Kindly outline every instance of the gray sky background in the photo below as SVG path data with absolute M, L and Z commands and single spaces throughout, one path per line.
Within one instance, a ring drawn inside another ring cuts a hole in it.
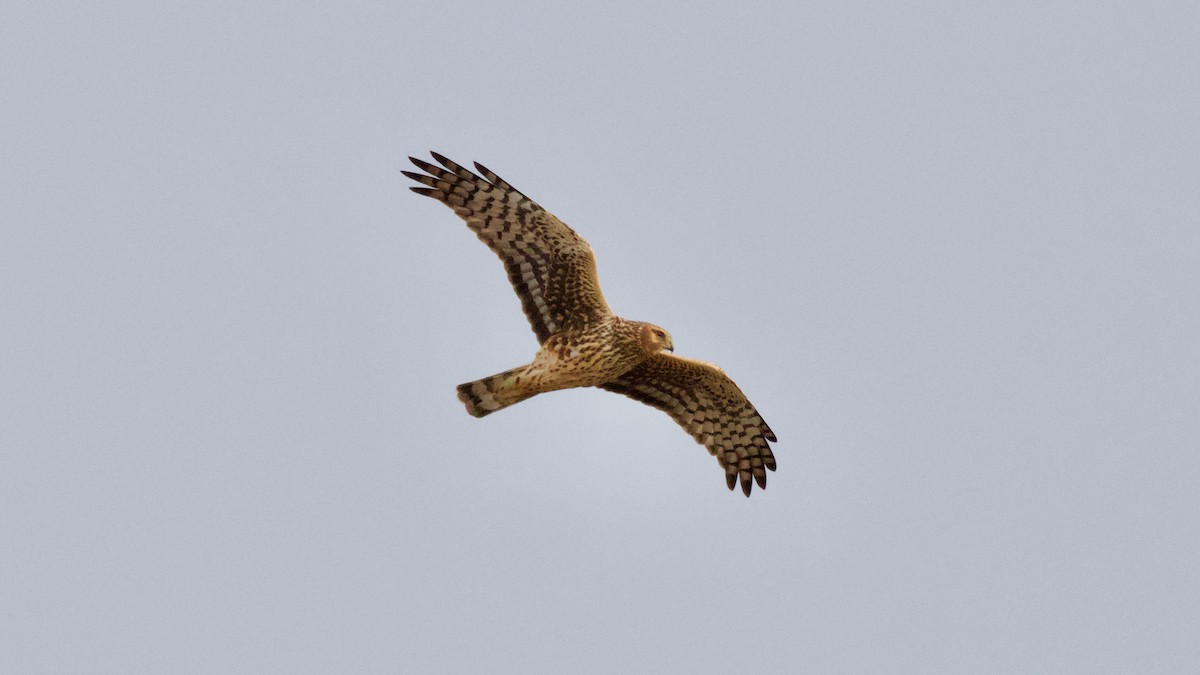
M 1194 2 L 634 3 L 109 3 L 3 2 L 0 25 L 0 672 L 125 672 L 1196 672 L 1200 649 L 1200 12 Z M 660 412 L 597 390 L 548 394 L 480 421 L 465 415 L 453 386 L 528 361 L 537 346 L 498 262 L 445 207 L 410 193 L 399 170 L 430 149 L 488 165 L 590 239 L 609 301 L 621 315 L 660 323 L 674 334 L 678 353 L 722 364 L 778 433 L 779 470 L 751 500 L 726 490 L 717 463 Z

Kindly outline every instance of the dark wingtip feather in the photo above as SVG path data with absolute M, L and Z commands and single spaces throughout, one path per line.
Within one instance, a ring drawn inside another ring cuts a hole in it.
M 743 492 L 746 497 L 750 497 L 752 490 L 753 484 L 749 477 L 744 477 L 741 482 Z
M 409 188 L 411 190 L 419 194 L 431 197 L 435 197 L 436 190 L 426 187 L 418 187 L 414 186 Z
M 474 166 L 483 176 L 483 177 L 493 185 L 503 190 L 511 191 L 528 199 L 525 195 L 515 188 L 503 178 L 479 162 L 473 162 Z
M 511 187 L 500 177 L 495 173 L 479 162 L 476 161 L 472 163 L 476 169 L 489 181 L 499 187 Z
M 771 428 L 767 425 L 765 421 L 761 421 L 761 416 L 760 419 L 761 423 L 760 425 L 760 429 L 766 439 L 773 442 L 777 442 L 777 438 Z
M 444 169 L 426 161 L 416 158 L 410 157 L 410 159 L 414 165 L 421 169 L 434 175 L 439 175 L 440 173 L 444 173 Z
M 732 491 L 736 485 L 737 479 L 736 474 L 732 473 L 726 473 L 726 480 L 728 489 Z
M 755 481 L 761 489 L 766 489 L 766 477 L 765 472 L 761 472 L 754 474 Z

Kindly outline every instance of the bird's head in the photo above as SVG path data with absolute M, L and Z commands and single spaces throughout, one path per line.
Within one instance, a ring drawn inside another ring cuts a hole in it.
M 664 350 L 674 352 L 673 341 L 671 335 L 665 330 L 657 326 L 650 324 L 643 324 L 641 330 L 640 341 L 644 349 L 651 354 Z

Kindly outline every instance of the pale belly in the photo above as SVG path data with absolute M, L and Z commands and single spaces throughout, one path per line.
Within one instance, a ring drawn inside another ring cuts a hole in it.
M 539 351 L 523 378 L 540 390 L 545 391 L 576 387 L 596 386 L 613 380 L 639 364 L 645 357 L 634 345 L 610 344 L 597 344 L 593 342 L 579 342 L 572 345 L 571 341 L 552 338 Z

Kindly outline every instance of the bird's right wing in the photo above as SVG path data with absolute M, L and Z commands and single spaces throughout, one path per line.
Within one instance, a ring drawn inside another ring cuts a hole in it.
M 437 153 L 430 153 L 441 166 L 410 157 L 411 161 L 426 173 L 403 171 L 405 175 L 425 186 L 410 188 L 415 192 L 431 197 L 449 206 L 502 261 L 527 317 L 540 344 L 561 330 L 580 330 L 612 315 L 599 285 L 594 254 L 589 244 L 564 223 L 479 163 L 475 163 L 481 177 Z

